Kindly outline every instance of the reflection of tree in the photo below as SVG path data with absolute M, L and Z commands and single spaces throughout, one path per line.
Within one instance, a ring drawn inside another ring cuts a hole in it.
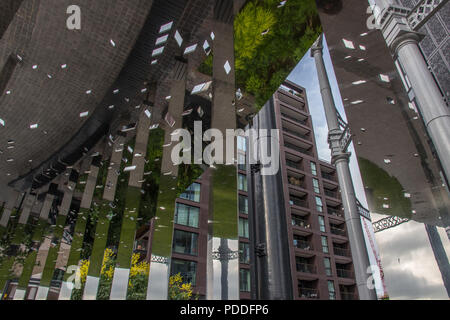
M 394 177 L 389 175 L 386 171 L 367 159 L 359 157 L 358 162 L 360 169 L 361 175 L 368 192 L 366 192 L 371 211 L 382 214 L 393 215 L 406 218 L 411 218 L 411 204 L 410 199 L 405 197 L 404 193 L 404 189 L 398 180 Z M 384 205 L 389 205 L 389 207 L 382 206 Z
M 259 1 L 251 0 L 237 16 L 234 23 L 235 37 L 235 55 L 236 83 L 238 87 L 255 96 L 258 109 L 262 106 L 276 90 L 300 60 L 321 32 L 321 27 L 314 0 L 289 0 L 283 7 L 278 8 L 279 0 L 263 0 Z

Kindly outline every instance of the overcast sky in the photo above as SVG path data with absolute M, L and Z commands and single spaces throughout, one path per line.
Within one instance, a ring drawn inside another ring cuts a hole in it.
M 394 228 L 376 234 L 375 241 L 380 253 L 385 276 L 385 282 L 391 299 L 448 299 L 439 270 L 429 243 L 425 229 L 423 224 L 410 221 Z M 331 156 L 327 141 L 328 130 L 326 122 L 314 60 L 308 51 L 300 62 L 288 77 L 289 80 L 305 88 L 307 96 L 316 139 L 319 158 L 329 161 Z M 345 113 L 327 46 L 324 40 L 324 59 L 337 109 L 343 118 L 346 119 Z M 357 196 L 361 203 L 367 207 L 366 199 L 353 146 L 351 146 L 352 157 L 350 161 L 350 167 Z M 450 251 L 450 243 L 442 227 L 439 231 L 448 255 Z M 384 217 L 380 215 L 372 215 L 373 222 Z M 371 261 L 375 264 L 371 248 L 369 250 Z

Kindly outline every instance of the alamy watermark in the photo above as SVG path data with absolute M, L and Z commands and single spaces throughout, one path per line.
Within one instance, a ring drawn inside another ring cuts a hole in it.
M 245 130 L 239 129 L 226 129 L 224 138 L 223 132 L 218 129 L 209 129 L 202 133 L 202 121 L 194 121 L 194 128 L 193 142 L 194 151 L 192 154 L 192 140 L 191 133 L 185 129 L 176 129 L 171 135 L 171 143 L 165 147 L 171 146 L 175 142 L 179 142 L 172 149 L 171 158 L 174 165 L 187 164 L 200 164 L 204 163 L 211 166 L 218 164 L 223 164 L 227 165 L 236 164 L 246 164 L 245 158 L 237 157 L 236 147 L 235 143 L 238 137 L 245 139 L 246 143 L 245 151 L 248 155 L 247 160 L 250 165 L 256 164 L 260 165 L 261 175 L 274 175 L 279 171 L 280 151 L 279 129 L 249 129 Z M 202 150 L 203 142 L 211 142 Z

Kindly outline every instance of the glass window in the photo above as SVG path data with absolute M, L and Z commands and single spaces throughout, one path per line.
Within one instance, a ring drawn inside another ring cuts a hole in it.
M 185 192 L 180 195 L 180 198 L 196 202 L 200 202 L 200 193 L 201 185 L 198 183 L 193 183 L 187 188 Z
M 322 248 L 324 253 L 329 253 L 328 242 L 327 243 L 327 238 L 326 236 L 322 236 L 321 238 Z
M 324 263 L 326 274 L 327 276 L 331 276 L 332 274 L 331 263 L 330 258 L 326 257 L 324 259 Z
M 238 177 L 238 189 L 242 191 L 247 191 L 247 177 L 245 175 L 239 174 Z
M 314 176 L 317 176 L 317 171 L 316 164 L 313 162 L 309 163 L 311 164 L 311 171 Z
M 199 224 L 199 208 L 179 203 L 176 203 L 175 222 L 177 224 L 193 227 L 198 228 Z
M 244 214 L 248 214 L 248 198 L 246 196 L 240 195 L 239 196 L 239 212 Z
M 240 278 L 239 276 L 240 282 L 240 291 L 243 292 L 250 292 L 250 274 L 249 270 L 245 269 L 240 269 Z
M 179 273 L 181 275 L 183 283 L 191 283 L 194 287 L 196 284 L 196 273 L 197 263 L 193 261 L 189 261 L 177 259 L 172 259 L 171 266 L 171 276 L 175 275 Z
M 316 203 L 316 208 L 318 212 L 323 212 L 323 204 L 321 199 L 322 198 L 317 196 L 315 197 Z
M 174 252 L 180 253 L 182 254 L 197 255 L 197 250 L 198 234 L 179 230 L 175 230 L 174 233 L 173 244 L 173 248 Z
M 250 250 L 249 243 L 240 242 L 239 245 L 239 262 L 242 263 L 249 264 L 250 262 Z
M 248 238 L 249 236 L 248 220 L 247 219 L 239 218 L 239 236 L 241 237 Z
M 238 136 L 237 139 L 237 146 L 238 150 L 245 152 L 246 152 L 246 138 L 242 136 Z
M 318 216 L 319 223 L 319 227 L 321 232 L 326 232 L 325 225 L 324 217 L 322 216 Z
M 330 300 L 335 300 L 336 298 L 334 283 L 333 281 L 328 281 L 328 285 L 329 297 Z
M 319 181 L 315 178 L 313 178 L 313 182 L 314 192 L 320 194 Z
M 246 169 L 246 158 L 245 154 L 241 153 L 238 153 L 238 166 L 239 170 L 245 171 Z

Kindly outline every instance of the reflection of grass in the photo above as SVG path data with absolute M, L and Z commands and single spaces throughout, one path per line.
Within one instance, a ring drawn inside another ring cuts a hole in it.
M 235 54 L 236 86 L 253 95 L 259 108 L 268 100 L 304 55 L 321 32 L 321 26 L 314 0 L 290 0 L 281 8 L 276 8 L 281 1 L 275 0 L 250 0 L 237 16 L 234 23 L 235 39 Z
M 79 262 L 81 256 L 81 252 L 83 244 L 84 234 L 90 210 L 85 208 L 80 208 L 77 219 L 74 233 L 72 241 L 68 260 L 67 265 L 68 267 L 73 265 L 77 266 Z M 65 273 L 64 278 L 64 282 L 72 275 Z
M 53 233 L 56 243 L 54 246 L 50 246 L 48 254 L 40 283 L 41 286 L 49 287 L 53 276 L 57 258 L 58 258 L 58 252 L 60 248 L 60 245 L 66 220 L 66 216 L 58 215 L 56 222 L 56 226 Z
M 100 205 L 100 211 L 95 232 L 95 239 L 93 244 L 92 255 L 91 253 L 88 275 L 96 277 L 100 276 L 101 267 L 104 254 L 104 251 L 106 247 L 108 232 L 110 222 L 107 216 L 111 211 L 111 209 L 108 204 L 105 202 Z
M 378 213 L 402 217 L 407 218 L 411 218 L 411 204 L 410 199 L 404 197 L 404 189 L 400 183 L 395 177 L 391 176 L 384 170 L 369 160 L 359 157 L 358 161 L 363 181 L 365 186 L 368 187 L 371 194 L 366 192 L 371 211 Z M 383 204 L 388 204 L 390 208 L 383 208 Z M 387 201 L 383 199 L 387 197 Z
M 40 219 L 33 234 L 32 239 L 36 244 L 36 250 L 32 250 L 28 252 L 27 256 L 23 265 L 23 269 L 18 284 L 18 288 L 25 290 L 28 286 L 28 283 L 32 275 L 33 269 L 36 263 L 37 253 L 46 230 L 48 226 L 48 222 L 44 219 Z
M 124 268 L 128 268 L 130 267 L 136 228 L 136 222 L 138 215 L 138 211 L 141 193 L 139 188 L 128 186 L 126 197 L 125 208 L 122 224 L 119 246 L 117 256 L 117 267 Z
M 158 193 L 163 150 L 162 146 L 164 142 L 164 130 L 158 128 L 150 132 L 146 156 L 147 162 L 144 167 L 144 172 L 148 173 L 149 171 L 153 172 L 144 176 L 144 181 L 141 189 L 145 191 L 142 195 L 139 210 L 139 217 L 138 228 L 145 224 L 148 224 L 151 218 L 155 215 L 156 209 L 156 204 Z M 159 161 L 155 161 L 155 159 L 159 159 Z
M 214 226 L 213 227 L 213 236 L 230 239 L 237 239 L 238 237 L 237 190 L 237 184 L 236 167 L 231 165 L 228 166 L 224 165 L 216 165 L 216 169 L 212 169 L 212 184 L 213 202 L 212 200 Z
M 157 220 L 156 221 L 155 231 L 152 243 L 152 254 L 160 256 L 168 257 L 171 255 L 174 213 L 175 207 L 175 202 L 177 195 L 176 187 L 177 185 L 177 180 L 172 176 L 167 176 L 161 175 L 160 186 L 160 191 L 158 198 L 156 213 Z

